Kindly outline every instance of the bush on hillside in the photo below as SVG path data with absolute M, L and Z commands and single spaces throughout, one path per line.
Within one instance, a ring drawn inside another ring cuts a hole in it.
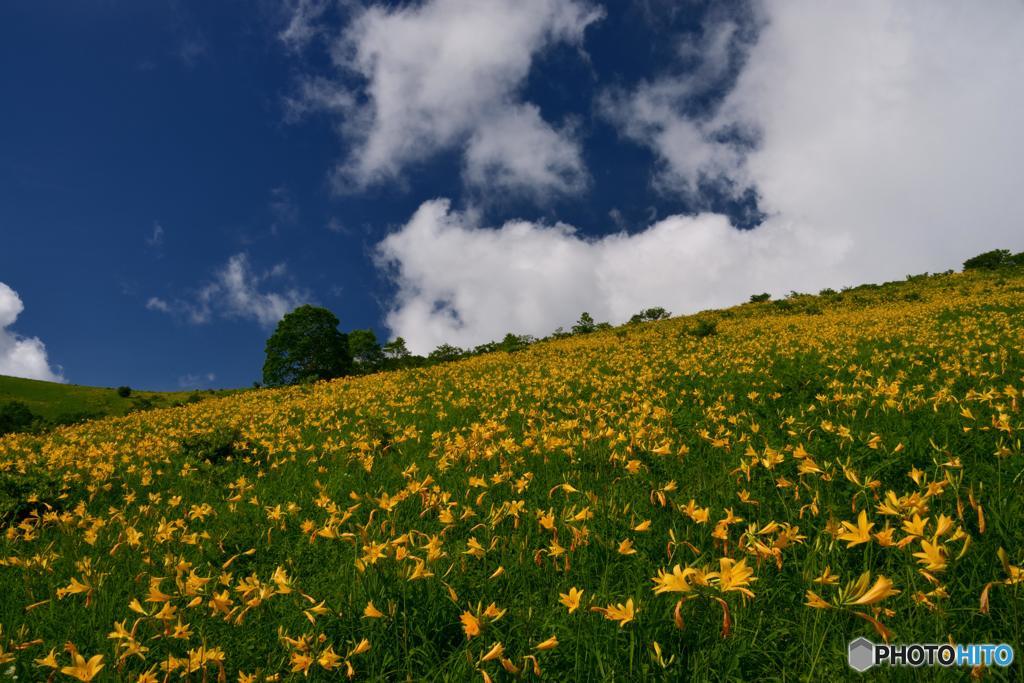
M 233 456 L 236 451 L 236 443 L 240 437 L 240 433 L 236 430 L 224 427 L 206 433 L 194 435 L 181 440 L 180 451 L 186 458 L 201 462 L 205 461 L 214 464 L 222 462 Z
M 662 307 L 653 307 L 645 309 L 634 315 L 629 319 L 629 324 L 636 324 L 644 322 L 655 321 L 666 319 L 670 317 L 671 313 Z
M 1019 266 L 1024 265 L 1024 252 L 1013 254 L 1008 250 L 1004 249 L 995 249 L 978 255 L 965 261 L 963 265 L 963 270 L 993 270 L 1005 267 Z
M 30 471 L 25 473 L 9 472 L 0 472 L 0 527 L 16 523 L 29 516 L 33 509 L 63 509 L 63 500 L 62 485 L 56 474 L 39 471 Z
M 9 401 L 0 405 L 0 435 L 8 433 L 26 431 L 31 428 L 36 418 L 27 405 L 19 401 Z
M 511 332 L 506 334 L 503 340 L 497 345 L 497 349 L 503 351 L 511 353 L 519 351 L 534 343 L 535 339 L 529 335 L 517 335 Z
M 701 338 L 712 336 L 717 334 L 717 323 L 710 320 L 699 320 L 694 326 L 689 329 L 689 334 L 694 337 Z

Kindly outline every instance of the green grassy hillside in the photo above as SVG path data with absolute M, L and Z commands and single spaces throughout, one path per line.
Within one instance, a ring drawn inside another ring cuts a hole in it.
M 857 636 L 897 643 L 1010 643 L 1021 654 L 1024 618 L 1024 268 L 1006 272 L 953 274 L 760 303 L 586 334 L 432 367 L 238 394 L 0 440 L 0 668 L 23 681 L 337 681 L 348 677 L 379 681 L 861 681 L 846 664 L 847 644 Z M 1020 662 L 1009 668 L 876 669 L 870 680 L 1023 680 Z
M 119 396 L 116 389 L 66 384 L 19 378 L 0 375 L 0 404 L 10 401 L 21 401 L 35 414 L 53 422 L 72 418 L 118 416 L 140 409 L 159 407 L 168 407 L 211 395 L 210 392 L 165 392 L 133 391 L 127 399 Z

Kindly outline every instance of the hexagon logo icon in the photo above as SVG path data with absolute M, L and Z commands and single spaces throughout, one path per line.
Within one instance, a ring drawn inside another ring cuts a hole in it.
M 862 636 L 849 643 L 848 650 L 848 663 L 850 667 L 859 672 L 863 672 L 869 669 L 875 664 L 874 657 L 874 644 Z

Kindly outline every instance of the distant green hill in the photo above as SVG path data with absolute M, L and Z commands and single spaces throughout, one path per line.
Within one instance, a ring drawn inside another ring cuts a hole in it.
M 137 410 L 173 406 L 215 395 L 229 394 L 233 390 L 164 392 L 134 391 L 127 397 L 118 396 L 117 389 L 56 383 L 0 375 L 0 405 L 10 401 L 21 401 L 36 415 L 55 423 L 78 421 L 82 419 L 121 415 Z

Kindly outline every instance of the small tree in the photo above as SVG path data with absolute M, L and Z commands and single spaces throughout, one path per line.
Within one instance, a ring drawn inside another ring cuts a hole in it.
M 384 354 L 372 329 L 354 330 L 348 334 L 348 345 L 350 354 L 356 366 L 365 371 L 371 371 L 380 367 L 384 359 Z
M 408 358 L 411 354 L 407 348 L 405 340 L 401 336 L 388 342 L 384 345 L 382 350 L 385 357 L 391 360 L 402 360 Z
M 755 303 L 768 302 L 771 298 L 771 294 L 767 293 L 761 293 L 761 294 L 750 295 L 750 302 Z
M 522 350 L 535 341 L 533 337 L 529 335 L 516 335 L 510 332 L 504 338 L 498 346 L 500 350 L 511 353 Z
M 630 318 L 629 323 L 636 324 L 644 322 L 662 320 L 670 317 L 672 313 L 661 307 L 652 307 L 641 311 Z
M 347 336 L 338 330 L 339 320 L 332 312 L 324 308 L 304 304 L 283 317 L 266 344 L 266 359 L 263 369 L 263 381 L 266 386 L 277 386 L 335 378 L 350 373 L 353 364 L 349 353 Z
M 435 362 L 447 362 L 455 360 L 461 357 L 464 352 L 461 348 L 445 343 L 440 345 L 428 355 L 428 359 Z
M 475 355 L 480 355 L 494 352 L 500 350 L 499 342 L 491 341 L 475 346 L 472 350 L 466 352 Z
M 132 393 L 132 390 L 130 386 L 119 386 L 116 391 L 119 397 L 126 398 L 130 397 Z
M 963 265 L 964 270 L 984 269 L 988 270 L 992 270 L 1007 266 L 1012 265 L 1014 257 L 1007 249 L 996 249 L 978 255 L 965 261 Z
M 573 325 L 571 329 L 573 334 L 585 334 L 593 332 L 596 328 L 596 324 L 592 316 L 588 312 L 584 311 L 580 316 L 576 324 Z

